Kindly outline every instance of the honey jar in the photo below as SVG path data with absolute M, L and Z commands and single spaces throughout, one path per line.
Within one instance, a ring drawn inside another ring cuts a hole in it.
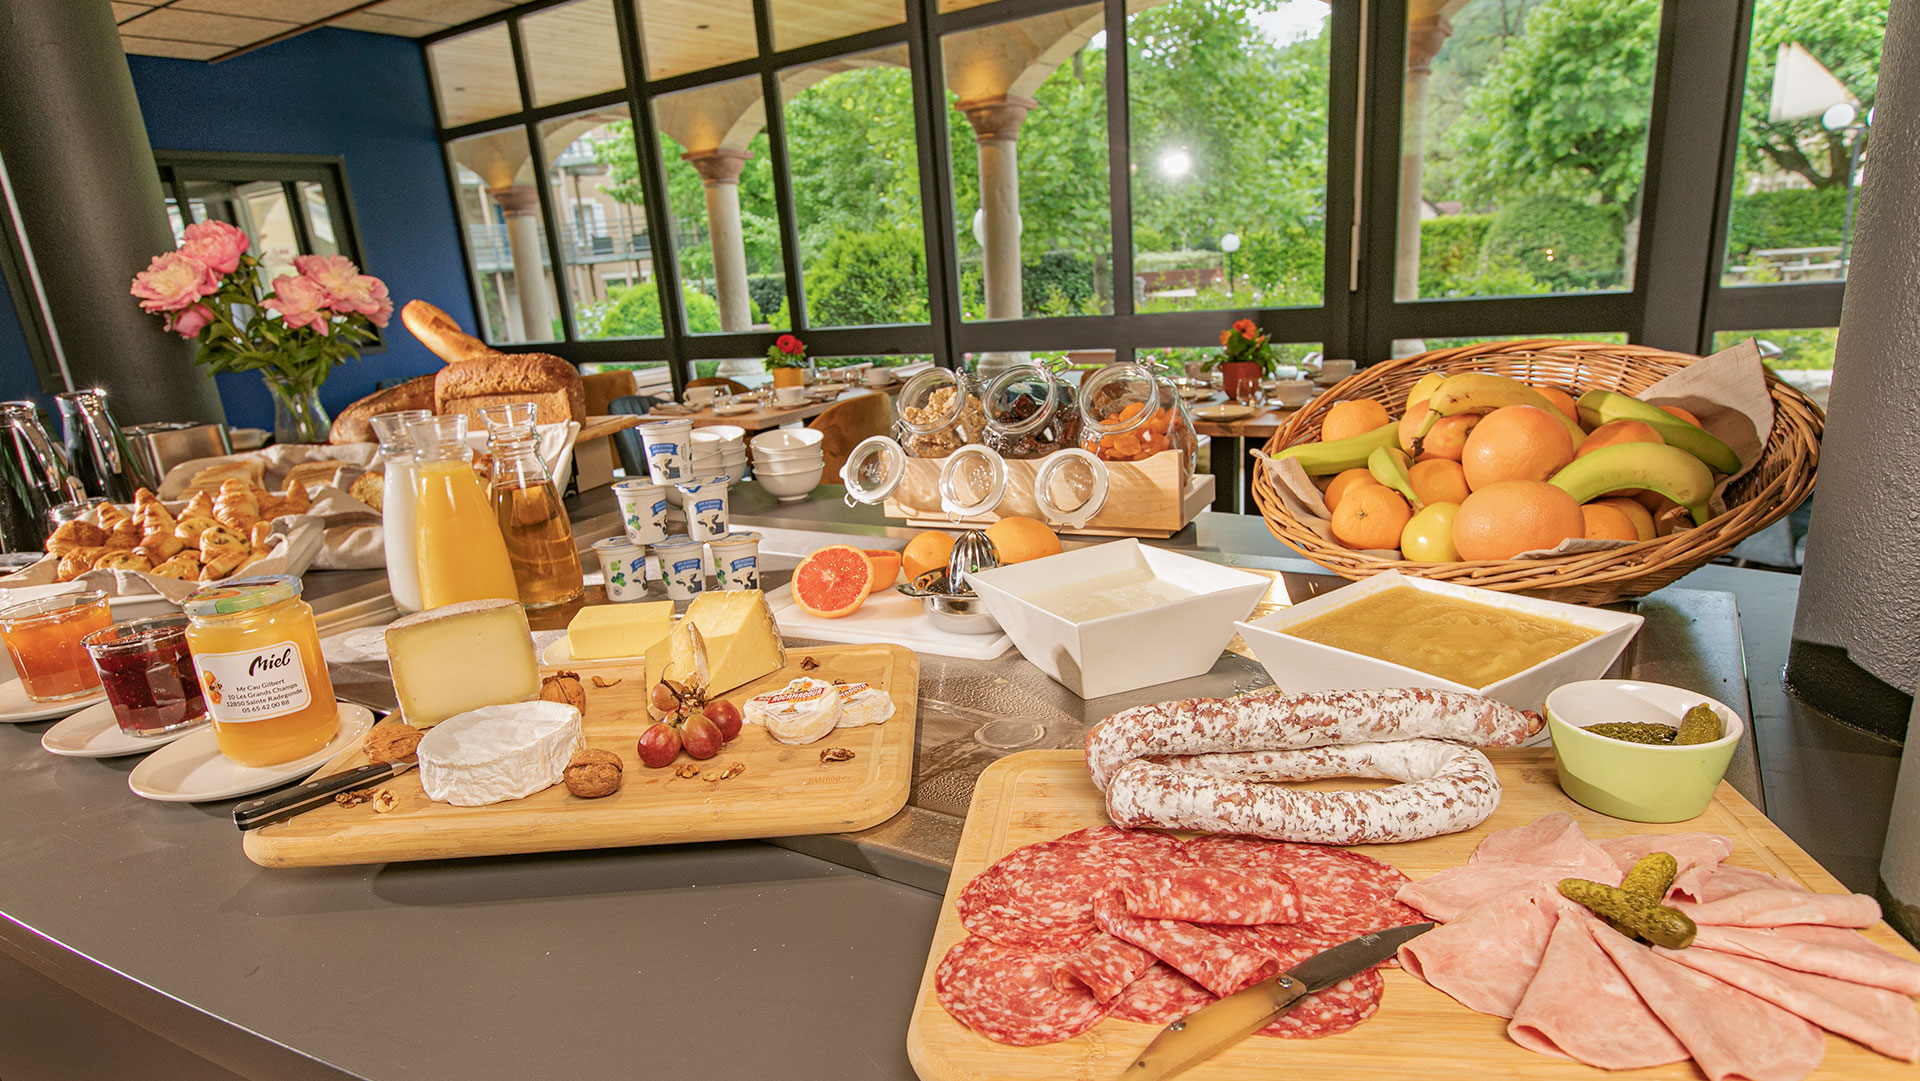
M 185 634 L 221 753 L 242 765 L 269 766 L 300 759 L 328 745 L 338 728 L 338 711 L 311 607 L 301 599 L 301 579 L 285 574 L 235 579 L 194 593 L 181 604 L 190 621 Z

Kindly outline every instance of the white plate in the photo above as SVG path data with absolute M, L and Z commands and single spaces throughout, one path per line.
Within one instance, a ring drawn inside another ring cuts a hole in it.
M 57 703 L 41 703 L 29 699 L 20 680 L 15 678 L 0 685 L 0 723 L 25 723 L 63 717 L 104 701 L 104 690 L 98 689 L 85 696 Z
M 1190 402 L 1212 397 L 1217 392 L 1210 387 L 1183 387 L 1178 392 L 1181 398 Z
M 1193 415 L 1202 419 L 1222 421 L 1240 420 L 1253 415 L 1257 410 L 1252 406 L 1241 403 L 1224 402 L 1193 409 Z
M 712 411 L 716 416 L 733 416 L 758 411 L 762 407 L 755 403 L 732 403 L 725 405 L 713 407 Z
M 145 737 L 128 735 L 119 727 L 110 703 L 102 701 L 75 714 L 50 728 L 42 737 L 42 747 L 49 752 L 66 757 L 103 758 L 145 753 L 173 742 L 197 730 L 203 723 L 184 727 L 157 736 Z
M 162 802 L 204 802 L 228 799 L 263 791 L 304 776 L 354 744 L 373 725 L 373 712 L 362 706 L 342 702 L 339 706 L 339 727 L 333 739 L 323 748 L 301 759 L 269 767 L 246 767 L 221 755 L 211 725 L 194 730 L 190 735 L 148 756 L 129 774 L 128 785 L 139 796 Z
M 541 663 L 548 666 L 575 663 L 567 637 L 563 635 L 551 643 L 541 652 Z M 645 658 L 640 655 L 627 657 L 602 658 L 578 662 L 584 664 L 604 664 L 638 662 Z

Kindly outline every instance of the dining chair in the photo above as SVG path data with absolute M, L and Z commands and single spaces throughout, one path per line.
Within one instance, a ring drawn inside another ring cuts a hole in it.
M 891 397 L 880 393 L 865 393 L 836 403 L 812 419 L 808 427 L 822 431 L 823 481 L 838 484 L 841 471 L 853 449 L 870 436 L 890 434 L 892 418 Z
M 638 432 L 632 428 L 614 433 L 613 440 L 623 470 L 628 477 L 644 478 L 649 476 L 643 445 Z M 645 415 L 656 406 L 669 400 L 666 396 L 655 394 L 634 394 L 614 398 L 608 402 L 609 412 L 614 415 Z

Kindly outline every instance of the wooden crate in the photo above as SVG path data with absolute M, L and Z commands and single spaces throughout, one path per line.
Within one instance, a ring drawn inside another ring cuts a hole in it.
M 1082 528 L 1062 528 L 1061 533 L 1092 536 L 1166 538 L 1180 531 L 1213 502 L 1215 479 L 1209 474 L 1183 477 L 1177 450 L 1167 450 L 1139 462 L 1108 462 L 1109 490 L 1105 507 Z M 941 508 L 937 482 L 946 459 L 908 458 L 904 479 L 883 507 L 890 517 L 905 519 L 909 525 L 931 528 L 984 527 L 1005 516 L 1021 516 L 1044 520 L 1034 496 L 1034 480 L 1044 460 L 1006 460 L 1008 480 L 1004 498 L 993 513 L 954 522 Z

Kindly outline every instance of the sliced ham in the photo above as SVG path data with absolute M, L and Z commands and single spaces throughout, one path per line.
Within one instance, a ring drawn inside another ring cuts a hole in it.
M 1511 1017 L 1508 1033 L 1517 1043 L 1534 1051 L 1570 1058 L 1585 1064 L 1608 1070 L 1634 1069 L 1683 1061 L 1690 1053 L 1648 1007 L 1609 956 L 1595 943 L 1587 927 L 1592 921 L 1568 914 L 1556 922 L 1537 972 Z
M 1154 955 L 1143 948 L 1104 932 L 1096 931 L 1093 942 L 1063 959 L 1054 974 L 1054 984 L 1060 991 L 1072 991 L 1075 984 L 1083 985 L 1099 1003 L 1111 1003 L 1130 985 L 1146 973 L 1156 962 Z
M 1757 889 L 1784 889 L 1810 892 L 1798 883 L 1768 873 L 1734 865 L 1722 864 L 1694 890 L 1683 890 L 1695 902 L 1708 903 L 1739 893 Z
M 1124 880 L 1120 884 L 1129 914 L 1142 917 L 1229 925 L 1290 924 L 1301 921 L 1301 898 L 1290 876 L 1276 870 L 1260 873 L 1204 866 L 1174 870 L 1163 874 Z
M 1592 935 L 1660 1020 L 1677 1037 L 1710 1081 L 1739 1078 L 1749 1081 L 1798 1081 L 1815 1071 L 1824 1055 L 1825 1041 L 1819 1029 L 1797 1015 L 1731 985 L 1665 958 L 1598 923 L 1589 925 Z
M 1469 857 L 1469 866 L 1500 863 L 1541 865 L 1560 869 L 1556 878 L 1579 877 L 1616 884 L 1623 873 L 1612 856 L 1589 839 L 1574 820 L 1564 812 L 1545 816 L 1526 826 L 1496 832 L 1488 836 Z
M 1401 948 L 1398 955 L 1403 968 L 1474 1011 L 1511 1018 L 1536 974 L 1556 921 L 1557 905 L 1551 896 L 1541 897 L 1543 887 L 1532 883 L 1474 906 L 1455 919 L 1420 936 Z
M 1814 925 L 1773 931 L 1742 927 L 1704 926 L 1699 929 L 1692 946 L 1770 962 L 1789 968 L 1890 990 L 1907 995 L 1920 995 L 1920 964 L 1888 953 L 1856 933 Z
M 1151 952 L 1161 960 L 1199 983 L 1213 994 L 1224 997 L 1279 972 L 1279 963 L 1270 955 L 1196 924 L 1179 921 L 1136 918 L 1127 912 L 1120 888 L 1112 886 L 1094 902 L 1094 918 L 1101 930 Z
M 1585 877 L 1571 874 L 1567 868 L 1533 864 L 1493 863 L 1450 868 L 1400 888 L 1394 897 L 1432 919 L 1451 923 L 1474 906 L 1524 887 L 1556 887 L 1559 880 L 1568 877 Z M 1606 884 L 1617 885 L 1621 877 L 1617 869 L 1609 868 Z
M 1920 1015 L 1911 999 L 1891 991 L 1786 968 L 1766 962 L 1710 950 L 1670 950 L 1655 948 L 1655 953 L 1714 977 L 1786 1009 L 1823 1028 L 1856 1041 L 1880 1053 L 1911 1062 L 1920 1059 Z
M 1790 889 L 1754 889 L 1729 895 L 1706 903 L 1676 905 L 1700 926 L 1710 925 L 1767 928 L 1796 924 L 1819 925 L 1843 928 L 1862 928 L 1870 926 L 1881 918 L 1880 906 L 1874 898 L 1860 894 L 1822 894 Z
M 1666 852 L 1674 857 L 1678 866 L 1673 887 L 1689 897 L 1696 897 L 1698 891 L 1732 852 L 1732 840 L 1721 835 L 1697 832 L 1665 835 L 1638 835 L 1602 840 L 1594 842 L 1613 859 L 1623 875 L 1641 858 L 1654 852 Z

